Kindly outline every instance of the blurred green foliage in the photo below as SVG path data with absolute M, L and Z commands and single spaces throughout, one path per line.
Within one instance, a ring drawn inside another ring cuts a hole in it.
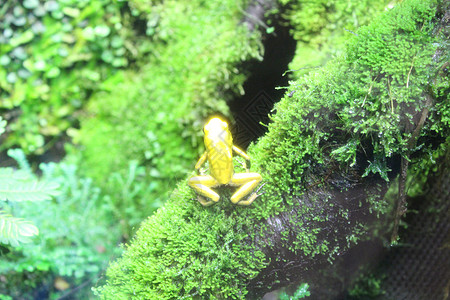
M 69 283 L 69 288 L 75 288 L 83 282 L 96 280 L 101 270 L 106 266 L 106 262 L 114 255 L 121 252 L 116 246 L 120 237 L 120 227 L 114 226 L 115 220 L 111 217 L 113 208 L 104 200 L 105 196 L 100 189 L 94 186 L 91 179 L 78 176 L 79 171 L 75 165 L 63 163 L 57 164 L 52 163 L 40 165 L 43 172 L 43 180 L 51 180 L 60 184 L 60 193 L 53 201 L 39 202 L 23 202 L 10 205 L 11 212 L 18 217 L 25 217 L 37 225 L 40 230 L 40 234 L 32 243 L 13 248 L 6 247 L 2 249 L 0 272 L 7 280 L 0 281 L 0 291 L 14 298 L 27 299 L 33 299 L 33 292 L 37 289 L 44 289 L 57 296 L 59 291 L 53 286 L 53 280 L 58 277 L 62 278 Z
M 39 234 L 39 229 L 30 221 L 26 219 L 27 215 L 20 218 L 11 214 L 11 209 L 10 205 L 19 202 L 29 201 L 30 202 L 39 202 L 49 200 L 58 193 L 58 186 L 55 182 L 42 180 L 38 181 L 36 177 L 31 174 L 29 166 L 23 153 L 17 149 L 9 149 L 8 155 L 16 160 L 24 168 L 18 172 L 12 168 L 0 168 L 0 246 L 4 245 L 8 246 L 17 247 L 21 244 L 31 242 L 33 237 Z M 7 124 L 0 118 L 0 135 Z
M 158 198 L 152 197 L 157 189 L 169 188 L 169 184 L 158 185 L 158 183 L 146 176 L 146 169 L 138 164 L 136 161 L 131 161 L 125 173 L 114 172 L 108 179 L 104 191 L 108 193 L 103 200 L 111 209 L 111 216 L 120 231 L 120 235 L 124 240 L 128 240 L 132 237 L 142 220 L 152 214 L 162 203 L 163 197 Z
M 128 39 L 130 30 L 123 25 L 128 21 L 121 14 L 126 2 L 109 0 L 89 1 L 70 0 L 60 1 L 27 0 L 23 1 L 11 0 L 3 0 L 0 9 L 0 110 L 10 123 L 7 139 L 0 147 L 1 150 L 18 144 L 26 153 L 43 153 L 47 144 L 53 137 L 59 136 L 77 123 L 77 111 L 82 108 L 90 94 L 97 89 L 100 82 L 114 74 L 117 69 L 127 66 L 130 59 L 136 51 Z

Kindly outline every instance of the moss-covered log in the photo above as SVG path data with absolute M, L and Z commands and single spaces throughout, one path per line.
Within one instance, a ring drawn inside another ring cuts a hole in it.
M 107 283 L 96 290 L 104 299 L 255 299 L 276 288 L 300 281 L 310 283 L 314 295 L 332 274 L 339 274 L 340 259 L 363 242 L 384 237 L 391 238 L 395 217 L 389 218 L 401 202 L 384 197 L 392 182 L 412 165 L 428 168 L 432 163 L 429 153 L 442 153 L 448 145 L 449 127 L 448 36 L 448 8 L 444 2 L 409 0 L 380 16 L 369 26 L 360 28 L 348 45 L 345 55 L 335 59 L 319 71 L 291 83 L 288 93 L 277 105 L 267 134 L 247 150 L 252 159 L 252 169 L 262 174 L 265 182 L 262 195 L 249 207 L 235 207 L 229 201 L 230 189 L 225 187 L 220 190 L 222 198 L 219 204 L 206 208 L 198 203 L 194 192 L 188 188 L 186 181 L 181 182 L 165 206 L 143 224 L 121 258 L 111 264 L 107 272 Z M 405 175 L 399 178 L 400 196 Z

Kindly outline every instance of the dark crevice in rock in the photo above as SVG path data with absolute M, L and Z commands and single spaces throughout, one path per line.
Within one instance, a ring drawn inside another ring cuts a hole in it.
M 290 28 L 283 25 L 283 21 L 280 17 L 282 13 L 270 16 L 269 19 L 265 19 L 265 15 L 275 6 L 271 1 L 263 1 L 259 0 L 252 3 L 247 10 L 245 18 L 243 22 L 251 30 L 257 28 L 263 32 L 263 36 L 264 56 L 262 61 L 254 60 L 245 63 L 238 69 L 246 71 L 250 74 L 243 86 L 245 93 L 241 96 L 236 98 L 228 104 L 234 118 L 232 129 L 235 144 L 245 149 L 248 145 L 266 132 L 267 128 L 259 123 L 268 124 L 270 120 L 268 116 L 273 107 L 274 103 L 281 99 L 285 91 L 284 89 L 276 89 L 279 87 L 284 87 L 288 86 L 288 76 L 283 76 L 295 53 L 296 47 L 296 42 L 290 34 Z M 274 28 L 273 32 L 266 33 L 272 31 L 268 28 Z

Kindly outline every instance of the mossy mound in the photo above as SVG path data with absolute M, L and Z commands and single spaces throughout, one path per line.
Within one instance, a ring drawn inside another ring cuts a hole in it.
M 158 210 L 156 214 L 144 222 L 135 239 L 128 247 L 123 259 L 111 265 L 108 271 L 111 280 L 109 284 L 101 289 L 101 293 L 105 298 L 126 299 L 131 295 L 139 299 L 177 299 L 181 297 L 220 298 L 226 299 L 246 296 L 245 282 L 254 277 L 264 264 L 264 255 L 245 242 L 249 238 L 248 233 L 253 225 L 253 220 L 249 211 L 240 210 L 230 205 L 226 196 L 218 205 L 206 209 L 198 203 L 189 187 L 183 182 L 164 207 Z M 131 283 L 123 285 L 124 281 Z
M 348 46 L 346 55 L 334 60 L 321 70 L 291 83 L 289 93 L 276 105 L 268 133 L 249 149 L 253 170 L 261 173 L 265 181 L 264 194 L 249 207 L 235 207 L 229 201 L 230 190 L 226 187 L 219 190 L 222 198 L 219 204 L 205 209 L 196 200 L 196 196 L 183 180 L 164 207 L 144 223 L 122 257 L 111 265 L 107 272 L 107 283 L 95 291 L 105 299 L 180 299 L 184 298 L 237 299 L 260 295 L 277 286 L 300 279 L 307 281 L 306 272 L 312 272 L 323 263 L 329 263 L 369 234 L 366 220 L 361 216 L 370 216 L 370 222 L 387 212 L 388 204 L 381 202 L 387 187 L 387 181 L 398 173 L 394 158 L 404 156 L 420 160 L 434 145 L 425 137 L 432 135 L 439 142 L 449 133 L 448 120 L 438 104 L 448 101 L 448 83 L 437 79 L 443 61 L 432 57 L 442 42 L 435 34 L 437 2 L 411 0 L 404 2 L 374 21 L 371 26 L 360 28 Z M 429 120 L 421 129 L 417 144 L 411 149 L 410 142 L 417 124 L 416 120 L 424 111 L 425 104 L 431 112 Z M 283 271 L 274 269 L 278 260 L 281 267 L 291 263 L 287 257 L 297 261 L 296 275 L 288 279 Z M 430 106 L 426 97 L 432 97 L 436 106 Z
M 347 42 L 358 28 L 368 24 L 385 10 L 395 5 L 398 1 L 375 0 L 353 1 L 328 1 L 324 0 L 314 1 L 282 0 L 281 2 L 287 7 L 284 16 L 291 27 L 293 37 L 297 42 L 296 54 L 289 67 L 293 72 L 292 77 L 297 79 L 315 68 L 320 68 L 334 57 L 342 55 L 345 50 Z
M 411 151 L 407 145 L 417 120 L 425 105 L 426 91 L 442 101 L 436 101 L 437 108 L 430 107 L 432 121 L 424 129 L 423 136 L 432 131 L 443 138 L 448 127 L 448 119 L 445 112 L 448 83 L 437 75 L 446 58 L 442 56 L 438 62 L 432 58 L 439 44 L 432 31 L 435 25 L 436 1 L 408 1 L 383 14 L 370 25 L 361 27 L 358 31 L 358 36 L 349 41 L 345 56 L 338 57 L 321 70 L 291 83 L 289 94 L 276 105 L 269 131 L 252 150 L 260 165 L 271 171 L 269 178 L 276 181 L 273 185 L 276 194 L 293 186 L 301 186 L 300 182 L 307 183 L 309 177 L 304 175 L 312 163 L 321 164 L 329 157 L 346 167 L 366 164 L 365 160 L 357 162 L 358 155 L 363 153 L 369 164 L 363 171 L 367 175 L 371 173 L 378 174 L 387 181 L 389 170 L 387 160 L 395 155 L 409 155 Z

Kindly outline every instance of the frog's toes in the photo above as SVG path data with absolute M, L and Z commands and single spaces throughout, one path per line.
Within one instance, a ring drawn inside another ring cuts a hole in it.
M 197 200 L 204 206 L 210 206 L 217 202 L 215 202 L 209 199 L 204 198 L 206 197 L 198 196 Z
M 259 194 L 257 194 L 266 184 L 266 182 L 263 183 L 259 186 L 255 192 L 256 193 L 258 197 L 264 194 L 266 192 L 263 192 Z
M 252 204 L 252 203 L 259 195 L 255 192 L 251 194 L 248 198 L 244 200 L 241 200 L 235 204 L 239 205 L 248 206 Z

